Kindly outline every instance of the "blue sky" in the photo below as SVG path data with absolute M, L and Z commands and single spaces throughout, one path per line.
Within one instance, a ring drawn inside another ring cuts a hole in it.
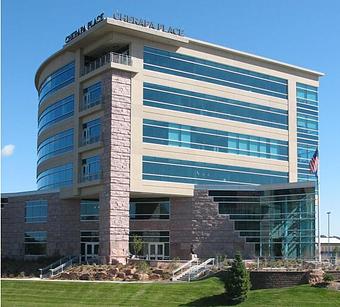
M 36 91 L 34 85 L 34 75 L 40 63 L 63 46 L 64 37 L 103 11 L 109 17 L 115 11 L 182 28 L 187 36 L 203 40 L 323 72 L 327 75 L 321 79 L 320 90 L 320 126 L 321 142 L 320 147 L 321 169 L 321 199 L 322 233 L 326 234 L 327 228 L 326 211 L 332 211 L 332 233 L 340 236 L 340 200 L 339 196 L 340 184 L 340 116 L 340 42 L 339 38 L 340 28 L 340 1 L 334 0 L 290 0 L 280 1 L 258 0 L 231 0 L 153 1 L 65 0 L 51 1 L 33 0 L 29 1 L 15 0 L 2 0 L 2 148 L 6 156 L 2 155 L 2 192 L 35 190 L 36 160 L 37 109 L 38 104 Z

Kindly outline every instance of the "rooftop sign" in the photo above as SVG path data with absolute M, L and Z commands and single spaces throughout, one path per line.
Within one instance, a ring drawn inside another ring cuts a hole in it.
M 165 26 L 164 24 L 152 22 L 145 19 L 142 19 L 127 15 L 124 15 L 120 13 L 113 13 L 113 19 L 118 20 L 125 22 L 152 29 L 161 31 L 166 33 L 170 33 L 175 35 L 182 36 L 184 35 L 184 30 L 170 26 Z M 104 13 L 102 13 L 91 20 L 86 24 L 82 26 L 67 36 L 65 38 L 65 45 L 71 41 L 80 35 L 87 31 L 100 22 L 104 20 Z
M 145 19 L 142 19 L 127 15 L 119 13 L 113 13 L 113 19 L 118 20 L 129 23 L 148 28 L 153 29 L 172 34 L 182 36 L 184 35 L 184 31 L 182 29 L 173 27 L 171 26 L 165 26 L 164 24 L 156 23 L 149 21 Z
M 65 41 L 66 44 L 91 28 L 103 20 L 104 20 L 104 13 L 102 13 L 96 17 L 92 20 L 90 21 L 86 24 L 82 26 L 70 34 L 71 35 L 66 36 Z

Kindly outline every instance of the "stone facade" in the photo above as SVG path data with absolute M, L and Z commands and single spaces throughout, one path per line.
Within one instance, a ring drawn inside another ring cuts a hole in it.
M 100 195 L 100 241 L 99 254 L 103 263 L 109 263 L 114 259 L 124 263 L 128 254 L 129 226 L 129 208 L 130 186 L 130 149 L 131 127 L 131 78 L 130 73 L 116 70 L 112 70 L 102 75 L 102 85 L 104 114 L 102 128 L 103 126 L 103 143 L 104 151 L 101 158 L 101 162 L 103 174 L 103 190 Z
M 290 287 L 294 286 L 308 283 L 308 277 L 307 279 L 308 272 L 303 271 L 289 272 L 280 272 L 260 271 L 256 272 L 250 272 L 250 277 L 252 288 L 253 290 L 260 289 L 275 288 Z
M 238 233 L 234 231 L 234 222 L 229 220 L 227 216 L 218 214 L 218 204 L 209 196 L 207 190 L 195 190 L 194 197 L 171 198 L 170 213 L 170 220 L 154 221 L 143 220 L 141 221 L 130 221 L 130 226 L 131 230 L 161 230 L 170 232 L 170 258 L 191 259 L 191 245 L 193 245 L 194 252 L 201 258 L 215 257 L 217 255 L 226 255 L 232 258 L 236 252 L 241 252 L 244 258 L 249 258 L 254 256 L 254 249 L 253 245 L 245 242 L 245 238 L 240 237 Z
M 276 272 L 270 271 L 251 271 L 250 274 L 251 285 L 253 290 L 260 289 L 290 287 L 294 286 L 308 283 L 308 277 L 310 273 L 309 271 L 290 271 L 282 272 L 274 271 Z M 336 279 L 340 279 L 340 272 L 336 271 L 325 271 L 332 275 Z
M 238 233 L 234 231 L 234 222 L 229 220 L 227 216 L 218 214 L 218 203 L 214 202 L 212 197 L 209 196 L 207 190 L 195 190 L 194 193 L 192 209 L 192 238 L 195 250 L 199 257 L 207 258 L 216 256 L 216 254 L 225 255 L 232 258 L 237 252 L 241 252 L 243 258 L 251 258 L 255 253 L 253 245 L 245 242 L 245 238 L 240 237 Z
M 17 196 L 8 198 L 8 203 L 1 209 L 2 231 L 1 243 L 2 257 L 17 258 L 24 258 L 24 233 L 30 231 L 47 231 L 47 256 L 51 256 L 80 255 L 80 231 L 85 230 L 94 230 L 98 229 L 98 222 L 80 222 L 80 201 L 77 199 L 60 199 L 59 193 L 33 194 L 29 195 Z M 48 204 L 48 209 L 47 222 L 41 223 L 25 223 L 25 202 L 33 200 L 47 200 Z

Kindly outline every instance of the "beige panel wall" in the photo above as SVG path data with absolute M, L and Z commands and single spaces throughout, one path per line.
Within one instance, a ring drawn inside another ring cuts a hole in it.
M 86 148 L 80 155 L 78 151 L 79 131 L 81 123 L 102 116 L 101 107 L 97 108 L 93 111 L 77 113 L 82 94 L 82 89 L 100 80 L 102 74 L 78 78 L 82 65 L 82 53 L 88 54 L 101 47 L 116 43 L 125 43 L 130 45 L 130 54 L 133 58 L 133 72 L 131 86 L 131 173 L 130 183 L 132 192 L 145 192 L 166 193 L 176 195 L 192 195 L 192 185 L 142 181 L 142 154 L 149 154 L 171 156 L 181 159 L 199 159 L 206 162 L 218 161 L 222 164 L 245 166 L 284 171 L 289 171 L 289 181 L 295 181 L 297 177 L 296 154 L 296 109 L 295 82 L 318 86 L 317 76 L 306 72 L 235 53 L 211 46 L 192 41 L 189 45 L 185 42 L 168 45 L 152 41 L 120 33 L 108 32 L 75 53 L 68 52 L 61 54 L 46 65 L 39 76 L 39 80 L 43 80 L 49 74 L 72 60 L 76 60 L 76 80 L 75 84 L 59 91 L 53 96 L 48 98 L 40 109 L 40 113 L 57 98 L 62 98 L 73 92 L 76 96 L 76 111 L 74 124 L 75 130 L 75 149 L 73 161 L 75 165 L 74 178 L 78 178 L 79 159 L 88 155 Z M 159 120 L 245 134 L 282 140 L 289 140 L 289 162 L 222 154 L 196 150 L 186 150 L 182 148 L 147 145 L 143 145 L 142 140 L 143 118 Z M 181 53 L 206 59 L 287 79 L 289 83 L 288 100 L 222 86 L 196 80 L 143 70 L 143 49 L 144 45 Z M 149 82 L 182 89 L 189 90 L 281 109 L 289 111 L 289 132 L 284 130 L 209 117 L 148 107 L 143 107 L 143 82 Z M 54 129 L 39 136 L 39 142 L 53 133 Z M 55 127 L 55 131 L 64 130 L 61 125 Z M 75 187 L 74 194 L 79 192 Z
M 230 99 L 239 100 L 245 102 L 257 104 L 287 110 L 287 100 L 257 93 L 253 92 L 236 89 L 229 87 L 201 81 L 158 72 L 145 70 L 144 74 L 144 78 L 145 82 L 155 83 L 166 86 L 173 87 L 185 90 L 190 91 L 207 94 Z
M 288 102 L 289 106 L 288 110 L 289 118 L 288 116 L 289 134 L 289 159 L 288 164 L 289 162 L 289 182 L 298 182 L 297 169 L 297 111 L 296 106 L 297 108 L 296 97 L 296 83 L 294 79 L 288 79 Z
M 139 82 L 133 83 L 132 91 L 140 93 L 132 101 L 132 114 L 134 114 L 132 125 L 132 133 L 133 145 L 131 189 L 137 192 L 151 192 L 189 195 L 193 185 L 183 184 L 142 181 L 142 158 L 144 154 L 164 157 L 224 164 L 288 172 L 290 182 L 296 181 L 297 175 L 296 121 L 296 108 L 295 85 L 296 81 L 315 86 L 319 85 L 315 77 L 307 73 L 298 73 L 294 69 L 278 67 L 274 64 L 265 64 L 261 61 L 240 56 L 238 57 L 212 48 L 195 45 L 186 45 L 179 48 L 154 42 L 144 41 L 145 45 L 198 57 L 283 78 L 288 80 L 289 85 L 288 99 L 283 99 L 246 91 L 231 88 L 181 77 L 145 70 L 139 74 L 144 82 L 153 83 L 186 90 L 199 92 L 226 98 L 233 99 L 289 111 L 288 131 L 262 126 L 213 118 L 174 111 L 142 106 L 143 94 L 140 89 L 143 85 Z M 205 151 L 147 144 L 142 145 L 142 122 L 143 118 L 165 121 L 208 128 L 282 140 L 289 141 L 289 162 L 237 155 L 216 153 Z M 140 45 L 140 54 L 144 51 Z
M 142 113 L 143 97 L 143 82 L 144 78 L 143 65 L 143 52 L 144 42 L 141 40 L 137 39 L 133 40 L 130 46 L 130 52 L 133 57 L 135 62 L 135 66 L 139 71 L 136 75 L 132 77 L 131 82 L 131 141 L 130 178 L 130 187 L 131 191 L 138 190 L 138 187 L 140 187 L 142 182 L 142 174 L 141 176 L 142 162 L 141 157 L 143 153 L 142 150 L 142 131 L 143 117 Z
M 163 121 L 167 121 L 178 124 L 189 125 L 211 129 L 221 130 L 222 131 L 231 132 L 254 135 L 255 136 L 272 138 L 287 141 L 288 139 L 288 131 L 280 129 L 234 121 L 205 116 L 170 110 L 156 108 L 145 106 L 144 105 L 143 109 L 143 118 Z

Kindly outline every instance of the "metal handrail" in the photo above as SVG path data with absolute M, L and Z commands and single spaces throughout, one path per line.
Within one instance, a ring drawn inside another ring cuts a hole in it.
M 212 266 L 216 265 L 215 264 L 215 258 L 209 258 L 209 259 L 198 265 L 192 268 L 192 271 L 197 271 L 204 267 L 207 267 L 210 262 L 212 262 Z
M 84 138 L 84 136 L 81 140 L 81 146 L 83 146 L 96 143 L 102 140 L 102 136 L 100 135 L 96 135 L 98 136 L 95 136 Z
M 199 259 L 197 257 L 196 259 L 192 259 L 181 266 L 172 272 L 172 273 L 174 277 L 174 273 L 175 274 L 189 265 L 193 262 Z
M 97 105 L 103 104 L 104 102 L 103 96 L 100 96 L 99 99 L 91 101 L 86 101 L 85 97 L 88 97 L 85 95 L 84 94 L 80 109 L 80 111 L 83 111 L 93 107 Z
M 188 274 L 188 280 L 189 282 L 199 276 L 198 275 L 198 274 L 202 274 L 200 273 L 205 272 L 208 270 L 208 265 L 211 261 L 213 267 L 215 263 L 215 258 L 209 258 L 209 259 L 205 261 L 198 265 L 198 264 L 195 266 L 189 269 L 187 273 L 185 274 Z M 203 268 L 205 269 L 201 271 L 201 268 Z M 195 275 L 192 275 L 193 274 Z
M 186 275 L 186 274 L 192 270 L 192 265 L 195 261 L 196 263 L 195 267 L 196 266 L 198 265 L 199 259 L 197 258 L 193 258 L 195 259 L 192 259 L 177 269 L 173 271 L 172 281 L 175 281 Z M 179 272 L 182 271 L 181 273 L 176 276 L 174 275 Z M 183 271 L 181 270 L 185 269 L 185 268 L 189 266 L 189 268 Z
M 56 261 L 46 267 L 39 269 L 40 273 L 40 278 L 44 278 L 42 277 L 47 274 L 52 269 L 57 266 L 59 266 L 66 261 L 70 260 L 73 256 L 65 256 Z
M 50 276 L 53 277 L 63 272 L 64 272 L 64 270 L 71 266 L 75 263 L 80 263 L 80 256 L 73 256 L 71 259 L 55 268 L 51 269 L 50 270 Z
M 83 74 L 84 75 L 93 71 L 101 67 L 106 64 L 111 62 L 131 66 L 132 64 L 132 57 L 128 55 L 113 52 L 109 52 L 109 53 L 99 57 L 93 61 L 92 61 L 86 65 L 84 65 L 84 69 Z
M 102 173 L 101 171 L 96 173 L 83 175 L 83 173 L 80 177 L 80 183 L 90 182 L 95 180 L 99 180 L 102 179 Z

